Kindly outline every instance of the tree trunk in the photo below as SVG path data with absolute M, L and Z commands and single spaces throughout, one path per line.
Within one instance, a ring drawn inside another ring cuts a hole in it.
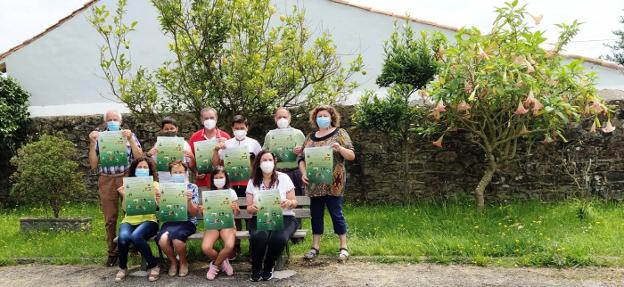
M 486 169 L 484 173 L 475 190 L 475 200 L 476 208 L 479 213 L 483 212 L 485 207 L 484 202 L 484 192 L 486 187 L 490 184 L 493 177 L 497 169 L 497 164 L 496 164 L 494 156 L 490 154 L 486 155 L 488 160 L 487 164 L 488 164 Z

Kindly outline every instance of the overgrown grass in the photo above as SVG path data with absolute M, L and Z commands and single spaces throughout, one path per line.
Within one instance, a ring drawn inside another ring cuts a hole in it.
M 349 246 L 351 255 L 379 262 L 406 262 L 465 263 L 481 265 L 555 266 L 559 267 L 596 265 L 601 266 L 624 266 L 624 246 L 620 243 L 624 235 L 624 205 L 616 203 L 593 202 L 590 206 L 592 216 L 587 216 L 588 205 L 574 201 L 555 203 L 522 202 L 496 206 L 489 206 L 483 215 L 476 214 L 471 207 L 459 204 L 448 205 L 425 203 L 407 206 L 386 205 L 346 206 L 345 212 L 349 226 Z M 94 219 L 92 231 L 87 233 L 48 233 L 20 234 L 19 229 L 19 216 L 45 215 L 45 210 L 26 208 L 0 211 L 0 226 L 4 227 L 0 235 L 0 265 L 31 261 L 55 263 L 102 263 L 106 255 L 102 215 L 98 206 L 93 204 L 72 205 L 61 213 L 65 216 L 90 216 Z M 321 255 L 336 256 L 338 252 L 338 241 L 333 232 L 330 218 L 326 216 L 326 234 L 322 238 Z M 304 242 L 292 247 L 292 253 L 297 259 L 310 247 L 311 235 Z M 189 247 L 192 260 L 206 260 L 199 249 L 199 242 L 192 242 Z M 304 227 L 309 229 L 309 221 L 305 220 Z M 247 250 L 245 241 L 242 250 Z

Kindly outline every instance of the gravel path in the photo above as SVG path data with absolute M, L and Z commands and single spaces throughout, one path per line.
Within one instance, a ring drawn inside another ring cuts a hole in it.
M 0 286 L 56 286 L 60 287 L 77 286 L 244 286 L 394 286 L 544 286 L 624 286 L 624 268 L 578 268 L 570 269 L 481 267 L 466 265 L 404 264 L 383 264 L 352 261 L 346 264 L 340 264 L 324 261 L 311 263 L 297 262 L 291 265 L 289 270 L 276 273 L 276 276 L 289 277 L 265 283 L 253 283 L 248 281 L 249 271 L 249 264 L 239 264 L 234 268 L 241 271 L 230 278 L 223 276 L 208 285 L 205 277 L 206 263 L 192 264 L 190 276 L 183 278 L 169 278 L 165 273 L 158 282 L 150 284 L 145 277 L 130 276 L 123 284 L 115 284 L 113 279 L 117 269 L 93 265 L 56 266 L 52 265 L 23 265 L 0 267 Z

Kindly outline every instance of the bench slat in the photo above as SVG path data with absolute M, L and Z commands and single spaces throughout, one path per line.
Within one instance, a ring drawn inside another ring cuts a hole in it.
M 296 196 L 296 198 L 298 206 L 299 207 L 309 206 L 310 204 L 310 198 L 307 196 Z M 246 200 L 243 198 L 239 198 L 239 206 L 242 207 L 246 207 Z
M 293 238 L 305 238 L 307 235 L 308 230 L 304 229 L 299 229 L 295 231 L 295 233 L 290 237 Z M 249 237 L 249 232 L 245 230 L 241 231 L 237 231 L 236 237 L 240 239 L 248 239 Z M 203 232 L 198 232 L 189 236 L 188 240 L 202 240 L 203 238 Z M 156 237 L 152 237 L 149 241 L 153 241 Z M 117 236 L 114 240 L 114 242 L 117 242 Z

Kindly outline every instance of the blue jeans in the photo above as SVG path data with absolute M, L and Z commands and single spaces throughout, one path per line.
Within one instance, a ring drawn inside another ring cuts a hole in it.
M 334 231 L 337 235 L 343 235 L 347 233 L 347 227 L 346 220 L 343 213 L 342 207 L 343 197 L 339 197 L 327 195 L 323 196 L 311 197 L 310 200 L 311 221 L 312 229 L 314 235 L 320 235 L 324 233 L 324 215 L 325 207 L 326 205 L 332 220 Z
M 151 221 L 145 221 L 138 225 L 132 225 L 128 223 L 122 223 L 120 226 L 118 238 L 118 253 L 119 267 L 122 269 L 126 269 L 127 265 L 129 246 L 131 242 L 147 262 L 147 269 L 157 266 L 157 260 L 153 255 L 147 241 L 157 233 L 158 229 L 158 223 Z

